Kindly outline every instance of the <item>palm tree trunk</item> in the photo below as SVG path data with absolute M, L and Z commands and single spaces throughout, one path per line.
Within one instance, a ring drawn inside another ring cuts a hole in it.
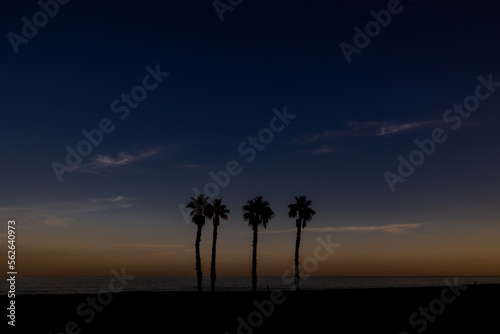
M 294 281 L 297 292 L 300 288 L 300 284 L 299 265 L 299 252 L 301 237 L 301 228 L 300 223 L 297 228 L 297 232 L 295 250 L 295 276 Z
M 202 225 L 198 223 L 198 226 L 195 245 L 196 255 L 196 266 L 197 280 L 198 292 L 202 292 L 202 279 L 203 279 L 201 266 L 200 245 L 201 239 Z
M 253 244 L 252 265 L 252 291 L 255 292 L 257 287 L 257 250 L 258 232 L 258 228 L 257 224 L 253 224 Z
M 211 280 L 211 292 L 215 292 L 216 271 L 216 244 L 217 240 L 218 222 L 218 218 L 214 218 L 213 239 L 212 249 L 211 268 L 210 276 Z

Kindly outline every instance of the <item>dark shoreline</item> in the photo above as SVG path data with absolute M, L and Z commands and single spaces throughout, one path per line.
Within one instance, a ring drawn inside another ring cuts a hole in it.
M 266 333 L 299 332 L 314 333 L 325 330 L 332 333 L 400 333 L 405 331 L 415 333 L 427 326 L 423 333 L 486 333 L 488 329 L 498 331 L 500 304 L 497 299 L 500 294 L 500 285 L 470 285 L 466 288 L 455 289 L 448 287 L 393 288 L 351 289 L 295 292 L 291 291 L 273 292 L 260 291 L 255 294 L 248 292 L 202 292 L 129 292 L 113 293 L 108 305 L 101 304 L 95 294 L 49 295 L 16 295 L 16 328 L 8 327 L 8 333 L 25 333 L 29 330 L 33 333 L 138 333 L 183 331 L 189 333 L 199 332 L 212 333 L 238 333 L 238 326 L 241 333 Z M 427 310 L 427 316 L 418 314 L 420 307 L 431 307 L 439 314 L 435 315 Z M 3 295 L 0 299 L 6 315 L 8 304 L 7 296 Z M 91 307 L 87 298 L 95 299 L 97 311 Z M 417 312 L 412 326 L 409 322 L 409 316 Z M 102 295 L 101 301 L 107 304 L 106 296 Z M 438 308 L 444 304 L 443 312 Z M 3 315 L 5 323 L 9 320 Z

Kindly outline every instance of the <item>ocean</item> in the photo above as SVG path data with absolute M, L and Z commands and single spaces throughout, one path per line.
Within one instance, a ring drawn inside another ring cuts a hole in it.
M 457 279 L 458 285 L 481 284 L 500 284 L 500 277 L 485 276 L 433 277 L 420 277 L 302 277 L 301 290 L 320 290 L 343 289 L 405 287 L 446 286 L 445 279 L 452 283 Z M 93 294 L 108 288 L 109 283 L 112 277 L 16 277 L 16 295 L 47 294 Z M 196 277 L 137 277 L 130 281 L 123 291 L 197 291 Z M 216 283 L 216 291 L 251 291 L 251 277 L 218 277 Z M 288 281 L 283 281 L 281 277 L 258 277 L 258 290 L 262 290 L 278 288 L 285 291 L 293 289 L 293 278 L 288 278 Z M 3 278 L 0 284 L 0 295 L 6 295 L 8 288 L 6 278 Z M 204 291 L 210 291 L 210 277 L 204 277 L 203 284 Z

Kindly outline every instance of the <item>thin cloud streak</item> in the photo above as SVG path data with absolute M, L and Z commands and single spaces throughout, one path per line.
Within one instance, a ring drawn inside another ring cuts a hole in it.
M 309 134 L 303 135 L 296 139 L 295 139 L 294 143 L 302 145 L 315 143 L 319 141 L 330 140 L 336 138 L 370 137 L 386 136 L 434 125 L 442 122 L 438 121 L 431 121 L 409 122 L 404 123 L 398 122 L 376 121 L 362 122 L 350 121 L 345 123 L 344 124 L 345 129 L 333 130 L 329 130 L 316 134 Z
M 201 164 L 197 164 L 185 162 L 186 163 L 181 164 L 180 167 L 186 169 L 196 169 L 213 168 L 214 166 L 215 165 L 210 165 L 206 164 L 206 165 Z
M 67 227 L 69 223 L 70 218 L 64 217 L 61 218 L 51 215 L 45 219 L 44 224 L 50 226 Z
M 90 162 L 78 165 L 73 168 L 73 170 L 84 172 L 91 172 L 95 170 L 105 169 L 115 167 L 126 166 L 140 161 L 145 159 L 159 154 L 162 152 L 163 148 L 152 148 L 147 150 L 137 153 L 120 152 L 114 156 L 110 155 L 106 155 L 98 154 L 92 158 Z
M 412 224 L 390 224 L 378 226 L 356 226 L 334 227 L 319 227 L 307 228 L 308 231 L 317 232 L 362 232 L 381 231 L 389 233 L 401 233 L 406 231 L 410 229 L 415 229 L 421 227 L 425 225 L 424 223 L 414 223 Z M 286 230 L 268 230 L 262 232 L 264 233 L 285 233 L 296 232 L 296 229 L 288 229 Z
M 133 206 L 133 204 L 129 203 L 131 201 L 127 197 L 120 195 L 114 198 L 93 199 L 89 200 L 94 203 L 104 204 L 108 203 L 110 205 L 115 206 L 121 208 L 129 208 Z
M 308 153 L 315 155 L 320 155 L 333 153 L 332 152 L 335 150 L 330 147 L 331 146 L 326 145 L 322 145 L 320 148 L 313 150 L 308 151 Z
M 112 244 L 112 246 L 123 247 L 136 247 L 155 248 L 180 248 L 185 246 L 174 244 L 143 244 L 131 243 L 129 244 Z
M 330 227 L 316 228 L 312 228 L 309 230 L 320 232 L 357 232 L 378 231 L 382 231 L 390 233 L 399 233 L 407 231 L 405 230 L 413 229 L 421 227 L 426 224 L 420 223 L 415 223 L 413 224 L 391 224 L 379 226 L 361 226 L 339 227 Z
M 425 121 L 423 122 L 399 123 L 386 123 L 380 124 L 379 132 L 374 135 L 378 136 L 382 136 L 386 135 L 393 134 L 410 130 L 435 124 L 437 123 L 433 121 Z
M 132 207 L 131 199 L 121 195 L 109 198 L 97 198 L 71 201 L 61 202 L 53 202 L 37 204 L 27 204 L 14 207 L 0 207 L 0 213 L 9 214 L 14 214 L 18 217 L 22 217 L 24 221 L 51 226 L 66 227 L 74 220 L 74 216 L 87 213 L 92 213 L 115 209 L 126 209 Z

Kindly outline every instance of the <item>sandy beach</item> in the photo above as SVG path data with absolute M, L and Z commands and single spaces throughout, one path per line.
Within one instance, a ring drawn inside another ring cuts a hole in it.
M 94 295 L 22 295 L 16 297 L 16 330 L 9 326 L 9 332 L 29 333 L 132 333 L 167 332 L 246 333 L 318 332 L 345 333 L 455 333 L 459 332 L 486 333 L 488 329 L 498 328 L 498 317 L 500 306 L 496 299 L 500 292 L 500 285 L 479 285 L 458 288 L 450 287 L 358 289 L 294 292 L 290 291 L 232 292 L 201 293 L 191 292 L 126 292 L 100 296 Z M 1 296 L 2 306 L 7 304 L 7 296 Z

